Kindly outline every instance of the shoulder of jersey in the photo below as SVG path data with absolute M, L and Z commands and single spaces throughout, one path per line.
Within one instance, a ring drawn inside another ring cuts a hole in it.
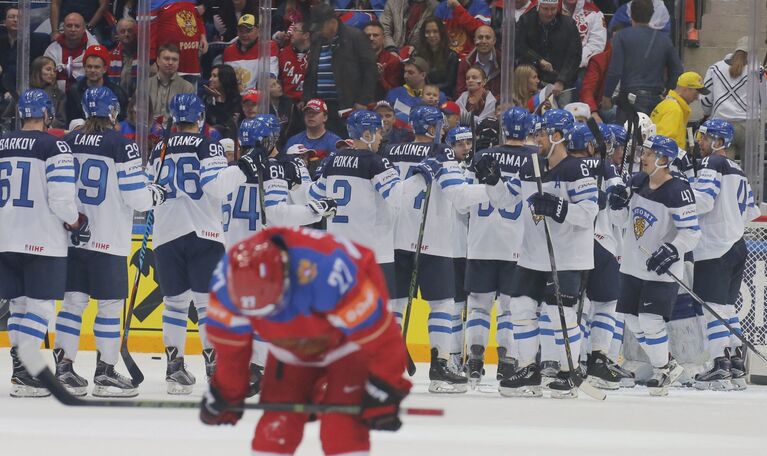
M 744 175 L 742 169 L 734 162 L 724 156 L 718 155 L 712 155 L 703 159 L 702 163 L 706 169 L 711 169 L 723 174 L 735 174 Z
M 585 177 L 594 177 L 594 170 L 588 165 L 588 176 L 584 176 L 583 165 L 586 163 L 584 158 L 582 158 L 569 156 L 553 169 L 557 177 L 560 181 L 569 182 L 574 182 L 584 178 Z

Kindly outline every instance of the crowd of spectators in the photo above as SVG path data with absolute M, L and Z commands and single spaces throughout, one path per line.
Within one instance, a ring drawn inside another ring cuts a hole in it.
M 499 35 L 504 12 L 502 0 L 294 0 L 274 2 L 268 46 L 261 46 L 261 13 L 257 0 L 153 0 L 150 46 L 151 74 L 148 82 L 150 123 L 160 127 L 167 121 L 167 102 L 178 93 L 198 93 L 206 104 L 206 135 L 236 140 L 239 121 L 256 114 L 261 97 L 268 97 L 270 111 L 279 117 L 282 127 L 281 148 L 299 144 L 323 154 L 335 149 L 337 140 L 346 137 L 344 115 L 355 109 L 373 109 L 383 116 L 387 141 L 403 141 L 413 137 L 406 123 L 411 108 L 422 103 L 441 107 L 450 123 L 481 123 L 496 116 L 503 100 L 532 111 L 579 102 L 599 121 L 622 123 L 633 109 L 651 115 L 660 102 L 688 109 L 702 91 L 694 89 L 687 98 L 685 86 L 678 83 L 684 70 L 670 36 L 670 13 L 664 0 L 514 0 L 516 24 L 513 92 L 501 95 L 501 74 L 505 64 Z M 57 109 L 52 128 L 72 129 L 83 116 L 79 98 L 87 87 L 108 86 L 120 99 L 120 127 L 126 135 L 135 134 L 135 97 L 138 80 L 136 2 L 128 0 L 53 0 L 50 11 L 51 35 L 31 33 L 30 85 L 46 90 Z M 701 101 L 705 114 L 736 122 L 741 144 L 745 114 L 744 71 L 748 43 L 739 43 L 736 51 L 711 67 L 703 83 L 713 91 L 732 91 L 731 102 L 723 103 L 718 96 L 706 94 Z M 16 75 L 16 50 L 19 9 L 9 6 L 4 13 L 5 32 L 0 34 L 1 90 L 6 94 L 2 120 L 13 122 Z M 688 45 L 697 45 L 694 3 L 686 12 Z M 264 68 L 270 71 L 266 87 L 256 87 Z

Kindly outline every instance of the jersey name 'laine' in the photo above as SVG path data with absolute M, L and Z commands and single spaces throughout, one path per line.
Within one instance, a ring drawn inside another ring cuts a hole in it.
M 597 242 L 604 248 L 616 257 L 619 255 L 618 241 L 619 231 L 614 225 L 609 208 L 606 208 L 599 211 L 596 221 L 594 235 Z M 610 194 L 613 188 L 617 185 L 624 183 L 613 163 L 606 161 L 602 166 L 601 174 L 602 178 L 602 182 L 600 190 L 606 194 Z M 596 157 L 590 157 L 582 159 L 592 172 L 596 180 L 600 174 L 599 168 L 601 160 Z
M 672 243 L 677 250 L 679 258 L 683 258 L 686 253 L 692 251 L 700 239 L 701 233 L 693 193 L 687 181 L 674 177 L 652 191 L 649 185 L 649 177 L 644 172 L 633 175 L 630 181 L 632 192 L 629 208 L 611 212 L 617 215 L 615 221 L 620 222 L 625 227 L 622 259 L 620 271 L 643 280 L 654 281 L 673 282 L 668 274 L 659 275 L 653 271 L 648 271 L 646 264 L 648 255 L 640 250 L 640 245 L 649 252 L 655 252 L 663 243 Z M 677 277 L 682 277 L 684 261 L 676 261 L 669 270 Z
M 694 260 L 706 260 L 720 257 L 730 249 L 735 242 L 742 238 L 746 223 L 759 216 L 760 212 L 755 204 L 752 190 L 744 173 L 736 163 L 724 156 L 714 155 L 703 158 L 698 176 L 692 185 L 694 191 L 702 237 L 694 252 Z
M 473 207 L 470 214 L 469 225 L 467 259 L 483 259 L 509 261 L 517 261 L 522 241 L 524 225 L 520 218 L 524 204 L 520 200 L 512 209 L 496 208 L 489 202 Z M 495 157 L 499 165 L 502 177 L 506 179 L 516 177 L 522 165 L 528 162 L 537 149 L 531 146 L 518 146 L 502 145 L 481 151 L 474 159 L 476 163 L 483 155 L 491 155 Z
M 91 234 L 90 241 L 79 248 L 121 256 L 127 256 L 130 252 L 134 210 L 143 212 L 151 208 L 153 201 L 152 196 L 146 185 L 146 179 L 138 146 L 115 130 L 107 130 L 98 133 L 86 134 L 74 131 L 65 137 L 74 155 L 76 175 L 78 209 L 88 217 Z
M 563 224 L 549 219 L 548 224 L 555 253 L 556 265 L 559 270 L 585 270 L 593 268 L 593 250 L 594 230 L 593 223 L 598 211 L 598 193 L 595 180 L 590 171 L 580 158 L 567 156 L 543 176 L 543 192 L 549 193 L 568 201 L 568 210 Z M 521 200 L 523 203 L 522 218 L 524 225 L 524 240 L 520 253 L 518 264 L 528 269 L 543 271 L 551 271 L 550 263 L 547 251 L 543 217 L 533 215 L 529 198 L 538 191 L 533 169 L 533 162 L 530 160 L 521 167 L 518 178 L 513 178 L 506 181 L 506 189 L 499 185 L 495 186 L 493 190 L 504 190 L 502 199 L 498 202 L 501 208 L 513 209 Z
M 74 223 L 78 217 L 75 199 L 75 168 L 72 154 L 68 145 L 46 133 L 37 131 L 15 131 L 0 139 L 0 252 L 15 252 L 46 256 L 66 257 L 69 243 L 67 233 L 63 227 L 62 222 Z
M 454 211 L 465 212 L 472 206 L 489 201 L 484 185 L 470 185 L 454 156 L 452 149 L 445 145 L 422 142 L 389 145 L 382 153 L 396 168 L 403 183 L 401 208 L 397 219 L 394 248 L 409 251 L 415 251 L 423 213 L 423 204 L 426 194 L 426 188 L 423 178 L 419 177 L 410 178 L 419 162 L 428 157 L 433 157 L 440 161 L 442 167 L 433 180 L 421 252 L 431 255 L 454 258 L 460 255 L 455 246 L 455 239 L 464 231 Z
M 390 263 L 394 261 L 394 246 L 393 227 L 400 201 L 400 178 L 391 164 L 379 155 L 366 150 L 344 149 L 328 157 L 322 169 L 322 173 L 316 182 L 312 184 L 309 190 L 309 196 L 314 199 L 329 197 L 337 201 L 337 214 L 327 220 L 327 231 L 345 237 L 374 251 L 378 264 Z

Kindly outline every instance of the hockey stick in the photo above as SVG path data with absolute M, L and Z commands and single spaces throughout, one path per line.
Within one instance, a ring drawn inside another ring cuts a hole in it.
M 200 409 L 200 401 L 144 400 L 125 400 L 117 399 L 87 400 L 73 396 L 55 377 L 45 362 L 34 344 L 23 344 L 18 347 L 20 357 L 28 372 L 41 382 L 60 403 L 70 406 L 150 408 Z M 354 405 L 316 404 L 294 403 L 245 403 L 240 406 L 231 408 L 231 410 L 257 410 L 299 413 L 339 413 L 356 415 L 361 413 L 363 407 Z M 432 416 L 444 416 L 444 410 L 432 408 L 403 408 L 399 411 L 407 415 Z
M 697 178 L 698 174 L 698 165 L 696 160 L 696 156 L 700 154 L 698 144 L 694 140 L 694 136 L 692 127 L 687 127 L 687 136 L 688 142 L 691 148 L 689 152 L 690 156 L 691 165 L 692 165 L 695 178 Z
M 139 258 L 131 292 L 128 306 L 124 321 L 123 330 L 123 336 L 120 348 L 120 355 L 129 373 L 133 386 L 137 387 L 144 381 L 144 375 L 130 354 L 128 347 L 129 334 L 141 276 L 148 244 L 148 238 L 154 223 L 154 212 L 151 208 L 147 213 L 146 225 L 139 253 Z M 154 180 L 155 185 L 159 182 L 167 151 L 168 142 L 170 135 L 172 124 L 172 118 L 169 117 L 165 128 L 160 154 L 160 165 Z
M 265 228 L 267 223 L 265 206 L 264 181 L 265 170 L 258 168 L 258 198 L 259 206 L 261 210 L 260 218 L 262 229 Z M 268 165 L 268 151 L 265 151 L 267 156 L 266 160 Z
M 688 286 L 674 274 L 670 270 L 665 272 L 687 293 L 718 320 L 749 349 L 753 351 L 757 356 L 765 362 L 767 362 L 767 357 L 763 354 L 748 340 L 743 336 L 741 332 L 736 332 L 734 328 L 729 324 L 728 320 L 723 318 L 714 310 Z M 640 244 L 639 249 L 647 255 L 652 257 L 652 253 L 642 246 Z
M 597 400 L 604 400 L 606 397 L 605 393 L 599 390 L 588 382 L 584 382 L 575 371 L 571 350 L 567 325 L 560 290 L 559 280 L 556 265 L 552 240 L 547 220 L 544 216 L 543 221 L 546 241 L 551 270 L 555 296 L 561 325 L 566 356 L 568 364 L 571 381 L 582 391 L 589 396 Z M 532 161 L 539 195 L 543 195 L 543 190 L 540 166 L 537 155 Z

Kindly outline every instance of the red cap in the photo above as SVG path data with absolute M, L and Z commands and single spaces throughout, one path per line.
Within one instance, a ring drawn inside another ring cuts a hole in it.
M 302 111 L 306 111 L 308 109 L 314 110 L 316 112 L 327 113 L 327 106 L 324 101 L 320 99 L 315 98 L 309 100 L 304 107 Z
M 242 95 L 242 101 L 250 101 L 256 103 L 258 103 L 260 98 L 260 92 L 257 90 L 253 88 L 249 89 L 247 89 Z
M 443 113 L 447 114 L 451 114 L 460 115 L 461 112 L 460 107 L 458 104 L 452 101 L 448 101 L 443 103 L 440 107 Z
M 111 61 L 110 54 L 109 50 L 105 47 L 100 45 L 92 45 L 86 49 L 83 59 L 83 63 L 88 57 L 95 56 L 101 58 L 106 66 L 108 67 Z

